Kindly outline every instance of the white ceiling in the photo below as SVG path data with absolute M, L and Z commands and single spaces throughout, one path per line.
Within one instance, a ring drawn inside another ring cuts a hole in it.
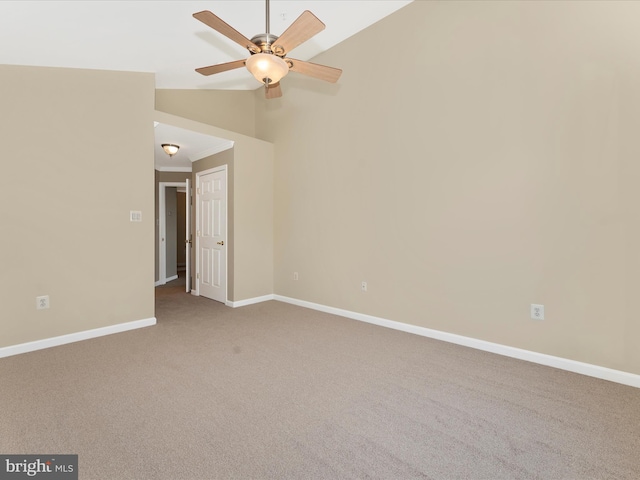
M 162 171 L 191 171 L 192 163 L 193 162 L 228 149 L 233 147 L 233 142 L 229 140 L 223 139 L 160 123 L 155 123 L 155 149 L 154 153 L 155 157 L 155 169 Z M 171 157 L 163 151 L 162 144 L 166 143 L 178 145 L 180 148 L 178 152 Z
M 246 90 L 258 88 L 260 84 L 243 68 L 207 77 L 195 73 L 195 68 L 241 59 L 249 56 L 246 50 L 192 17 L 195 12 L 208 9 L 248 38 L 265 31 L 265 2 L 261 0 L 157 1 L 147 0 L 135 1 L 99 0 L 69 1 L 12 1 L 2 0 L 0 7 L 0 64 L 24 65 L 146 72 L 155 72 L 156 89 L 227 89 Z M 307 61 L 414 0 L 299 0 L 295 1 L 271 0 L 270 5 L 270 32 L 279 36 L 304 10 L 310 10 L 326 25 L 326 29 L 294 50 L 290 56 Z M 199 145 L 192 151 L 183 150 L 169 162 L 156 154 L 156 163 L 168 168 L 187 165 L 184 155 L 193 156 L 218 144 L 220 140 L 214 140 L 211 145 Z M 165 135 L 173 136 L 175 143 L 190 143 L 193 139 L 179 137 L 180 132 L 163 131 Z M 345 70 L 349 65 L 331 65 Z M 172 142 L 164 138 L 159 141 Z

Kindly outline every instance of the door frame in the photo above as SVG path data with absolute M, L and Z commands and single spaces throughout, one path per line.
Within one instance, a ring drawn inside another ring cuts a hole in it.
M 191 178 L 186 178 L 185 201 L 185 206 L 186 210 L 185 215 L 185 221 L 186 225 L 185 232 L 185 261 L 186 265 L 185 272 L 185 293 L 191 293 L 191 271 L 192 267 L 191 263 L 192 247 L 192 203 Z
M 187 185 L 186 180 L 182 182 L 159 182 L 158 221 L 159 228 L 158 243 L 158 257 L 159 261 L 158 270 L 158 279 L 156 286 L 161 285 L 165 285 L 168 281 L 166 277 L 166 241 L 163 240 L 166 238 L 166 188 L 170 187 L 185 188 L 186 190 Z M 190 259 L 186 259 L 187 263 Z
M 224 165 L 219 166 L 198 172 L 196 172 L 195 191 L 195 224 L 193 227 L 196 233 L 195 238 L 195 260 L 194 283 L 192 293 L 198 297 L 200 293 L 200 232 L 199 228 L 201 224 L 200 197 L 200 177 L 209 174 L 224 171 L 225 185 L 225 210 L 224 215 L 226 223 L 224 243 L 228 246 L 225 250 L 226 257 L 224 274 L 225 278 L 225 304 L 229 306 L 228 295 L 228 269 L 229 259 L 227 254 L 229 250 L 228 245 L 228 189 L 228 167 L 225 163 Z

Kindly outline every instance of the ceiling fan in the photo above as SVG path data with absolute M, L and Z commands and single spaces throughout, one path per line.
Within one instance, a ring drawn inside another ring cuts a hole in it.
M 276 98 L 282 96 L 280 85 L 280 80 L 290 71 L 299 73 L 333 83 L 337 81 L 343 71 L 340 69 L 289 58 L 286 56 L 289 52 L 321 31 L 325 28 L 325 24 L 309 11 L 304 11 L 285 31 L 280 37 L 270 34 L 269 29 L 269 0 L 266 0 L 266 33 L 258 34 L 249 39 L 240 33 L 211 12 L 206 10 L 193 14 L 195 18 L 247 49 L 251 55 L 245 59 L 195 69 L 199 73 L 206 76 L 240 68 L 244 66 L 249 70 L 256 79 L 265 85 L 265 94 L 267 99 Z

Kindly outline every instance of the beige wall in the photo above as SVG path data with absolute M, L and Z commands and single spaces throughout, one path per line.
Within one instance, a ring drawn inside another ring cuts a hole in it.
M 332 85 L 292 74 L 282 81 L 284 98 L 265 102 L 257 91 L 257 136 L 275 143 L 275 293 L 287 296 L 503 344 L 640 374 L 640 324 L 636 305 L 640 286 L 640 58 L 638 54 L 640 2 L 429 2 L 417 1 L 313 60 L 345 69 L 339 84 Z M 545 321 L 529 320 L 530 303 L 545 304 Z M 360 292 L 360 281 L 368 281 L 368 293 Z M 299 271 L 300 281 L 293 281 L 292 272 Z
M 249 136 L 255 136 L 255 100 L 252 91 L 188 90 L 158 89 L 156 93 L 155 105 L 157 110 L 186 118 Z
M 639 2 L 429 2 L 417 1 L 313 60 L 345 69 L 337 86 L 293 74 L 283 81 L 284 98 L 265 102 L 262 92 L 232 92 L 157 90 L 154 95 L 152 74 L 0 66 L 0 132 L 6 141 L 0 190 L 0 209 L 7 230 L 0 253 L 1 347 L 153 316 L 152 261 L 153 222 L 153 120 L 233 140 L 233 273 L 230 301 L 238 301 L 274 293 L 640 374 L 640 328 L 635 302 L 640 285 L 640 161 L 640 57 L 637 53 Z M 529 303 L 544 303 L 548 319 L 539 323 L 529 319 Z M 50 310 L 35 311 L 35 296 L 51 295 Z M 143 210 L 143 223 L 129 223 L 129 210 Z M 118 155 L 104 146 L 106 138 L 122 146 Z M 360 292 L 360 281 L 368 281 L 369 292 Z
M 235 242 L 235 285 L 234 300 L 238 301 L 272 294 L 274 289 L 274 184 L 273 145 L 258 140 L 237 142 L 234 147 L 234 194 L 235 226 L 234 230 Z
M 232 224 L 233 240 L 228 251 L 233 266 L 229 273 L 229 282 L 228 299 L 235 302 L 271 294 L 273 293 L 274 264 L 273 259 L 274 219 L 273 200 L 273 145 L 267 142 L 215 126 L 220 112 L 208 119 L 211 123 L 207 124 L 178 116 L 168 112 L 155 111 L 156 120 L 163 123 L 234 141 L 233 149 L 194 163 L 193 173 L 226 163 L 230 165 L 233 179 L 229 186 L 229 202 L 233 210 L 232 216 L 229 220 Z M 199 119 L 201 115 L 193 115 Z
M 8 346 L 106 326 L 154 317 L 153 264 L 153 124 L 154 76 L 149 74 L 27 67 L 0 66 L 0 106 L 0 130 L 3 141 L 2 170 L 0 181 L 0 213 L 5 231 L 0 250 L 0 347 Z M 37 311 L 35 297 L 49 294 L 51 309 Z M 129 210 L 142 210 L 143 222 L 134 224 L 129 221 Z

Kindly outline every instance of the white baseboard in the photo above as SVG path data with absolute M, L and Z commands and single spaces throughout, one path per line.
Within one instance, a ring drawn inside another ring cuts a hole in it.
M 175 276 L 168 277 L 163 281 L 159 280 L 155 282 L 154 287 L 165 285 L 167 283 L 174 280 L 178 279 L 180 277 L 177 275 L 173 275 Z
M 140 320 L 108 326 L 45 339 L 0 348 L 0 358 L 11 356 L 66 344 L 89 339 L 122 332 L 154 325 L 156 324 L 156 317 Z
M 235 308 L 246 306 L 266 301 L 273 300 L 275 296 L 273 294 L 269 294 L 264 296 L 247 299 L 234 302 L 228 300 L 225 305 Z
M 640 388 L 640 375 L 577 361 L 508 346 L 463 336 L 399 322 L 323 305 L 274 294 L 273 299 L 279 301 L 340 316 L 435 339 L 497 354 L 589 376 L 630 386 Z

